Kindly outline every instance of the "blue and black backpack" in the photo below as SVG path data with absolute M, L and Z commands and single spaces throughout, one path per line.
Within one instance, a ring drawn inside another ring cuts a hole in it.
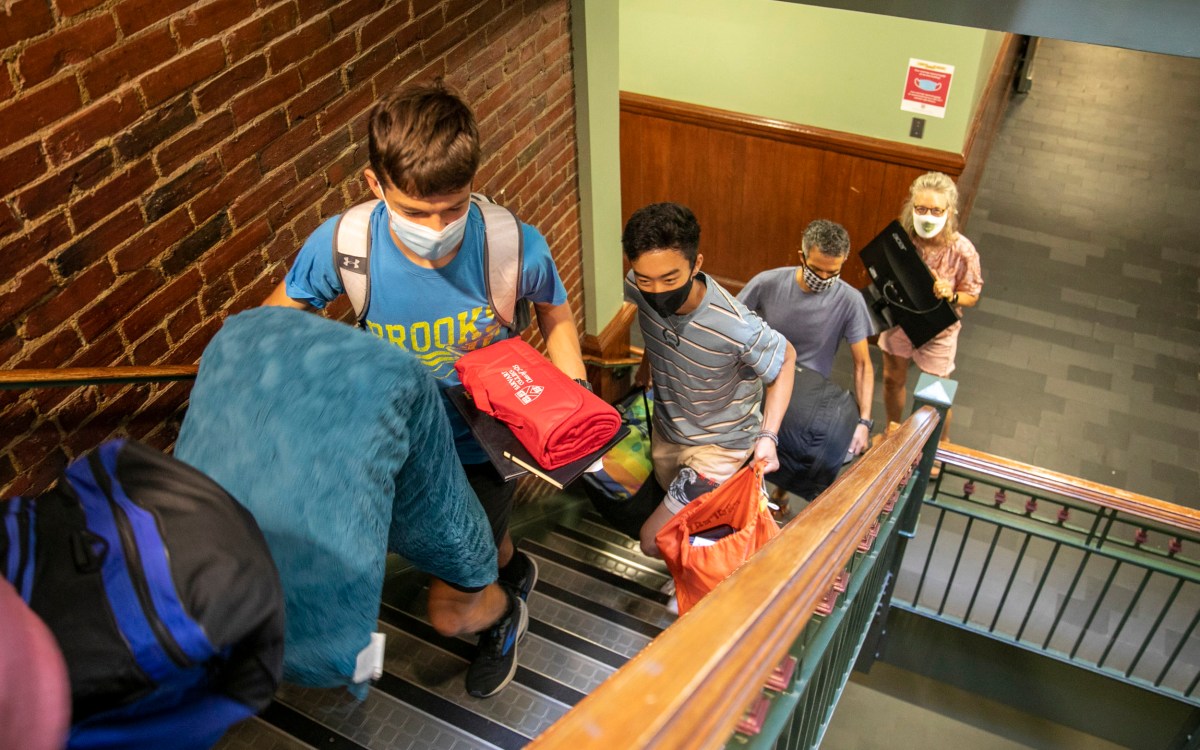
M 71 463 L 55 486 L 38 497 L 0 500 L 0 572 L 52 631 L 66 660 L 72 695 L 71 748 L 210 748 L 232 724 L 254 715 L 270 702 L 281 677 L 284 635 L 283 601 L 278 574 L 263 536 L 251 515 L 211 479 L 188 465 L 136 442 L 114 439 Z

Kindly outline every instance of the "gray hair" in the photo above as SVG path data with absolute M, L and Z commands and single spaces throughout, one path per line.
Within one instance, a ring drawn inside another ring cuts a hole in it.
M 818 219 L 811 222 L 804 231 L 802 241 L 802 250 L 806 259 L 812 248 L 817 247 L 822 254 L 837 258 L 843 258 L 848 256 L 850 249 L 850 241 L 846 229 L 839 224 L 825 219 Z
M 916 178 L 910 187 L 908 196 L 901 210 L 899 220 L 911 237 L 916 236 L 913 215 L 915 194 L 920 191 L 932 191 L 940 193 L 946 198 L 949 210 L 946 223 L 943 232 L 945 237 L 952 240 L 956 236 L 958 228 L 958 207 L 959 195 L 955 182 L 946 174 L 939 172 L 928 172 Z

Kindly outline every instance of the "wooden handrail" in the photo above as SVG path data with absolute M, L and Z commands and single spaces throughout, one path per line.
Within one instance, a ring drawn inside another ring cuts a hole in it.
M 1100 506 L 1195 533 L 1200 533 L 1200 511 L 1190 508 L 1035 466 L 981 452 L 960 445 L 941 443 L 937 450 L 937 460 L 981 474 L 1032 488 L 1040 492 L 1054 494 L 1069 499 Z
M 194 379 L 199 365 L 167 365 L 142 367 L 128 366 L 83 368 L 27 369 L 0 371 L 0 390 L 46 387 L 54 387 L 185 380 Z
M 803 630 L 821 600 L 922 449 L 938 421 L 937 413 L 926 406 L 870 451 L 785 527 L 781 534 L 532 743 L 534 750 L 638 749 L 689 750 L 723 747 L 751 699 L 760 691 L 769 673 Z
M 603 358 L 584 355 L 583 360 L 584 364 L 607 368 L 632 367 L 640 365 L 642 358 L 641 356 L 618 357 Z

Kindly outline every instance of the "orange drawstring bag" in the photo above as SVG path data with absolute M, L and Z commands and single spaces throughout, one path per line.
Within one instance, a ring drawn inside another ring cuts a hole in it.
M 680 615 L 684 613 L 729 575 L 769 540 L 779 533 L 779 529 L 768 508 L 760 464 L 744 467 L 717 488 L 691 501 L 657 532 L 656 542 L 662 556 L 675 581 Z

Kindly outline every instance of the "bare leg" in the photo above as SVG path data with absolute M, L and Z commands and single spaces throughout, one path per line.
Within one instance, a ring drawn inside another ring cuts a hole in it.
M 497 548 L 498 558 L 498 567 L 503 568 L 510 562 L 514 554 L 515 547 L 508 530 L 505 530 L 502 538 Z
M 430 581 L 429 602 L 429 614 L 431 623 L 442 636 L 453 636 L 482 631 L 491 626 L 505 614 L 509 605 L 508 598 L 497 584 L 492 584 L 480 591 L 469 593 L 454 588 L 440 579 L 434 578 Z
M 949 442 L 949 437 L 951 421 L 952 409 L 947 408 L 945 418 L 939 442 L 943 442 L 944 443 Z
M 900 423 L 906 398 L 907 375 L 911 359 L 882 352 L 883 362 L 884 399 L 886 416 L 889 423 Z
M 651 557 L 661 558 L 661 554 L 657 546 L 655 538 L 659 530 L 675 515 L 665 507 L 665 503 L 660 503 L 646 520 L 640 530 L 640 545 L 642 553 Z

